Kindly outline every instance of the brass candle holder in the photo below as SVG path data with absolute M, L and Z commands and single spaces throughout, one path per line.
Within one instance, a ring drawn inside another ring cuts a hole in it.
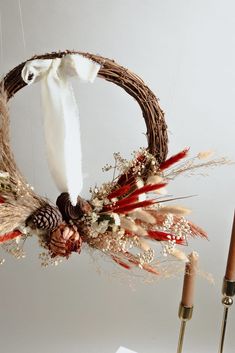
M 181 323 L 179 337 L 177 351 L 177 353 L 181 353 L 182 352 L 184 337 L 186 325 L 187 321 L 188 321 L 192 318 L 193 310 L 193 306 L 189 307 L 185 306 L 181 303 L 180 303 L 178 315 L 181 321 Z
M 183 287 L 182 296 L 181 302 L 179 308 L 178 315 L 181 321 L 180 333 L 179 334 L 177 353 L 181 353 L 183 348 L 183 344 L 185 332 L 186 324 L 192 317 L 193 312 L 194 294 L 195 284 L 197 269 L 198 259 L 198 255 L 196 252 L 192 252 L 188 257 L 188 262 L 186 263 Z
M 229 308 L 232 306 L 233 302 L 233 297 L 235 294 L 235 212 L 234 215 L 232 230 L 230 243 L 228 256 L 226 270 L 224 279 L 223 283 L 222 294 L 223 294 L 222 303 L 224 307 L 224 311 L 222 323 L 220 342 L 219 349 L 219 353 L 222 353 L 223 351 L 225 337 L 227 322 Z
M 228 315 L 229 308 L 232 306 L 233 302 L 233 297 L 235 294 L 235 281 L 227 280 L 229 279 L 224 278 L 222 292 L 223 296 L 222 301 L 222 303 L 224 307 L 224 312 L 223 317 L 221 330 L 221 334 L 219 348 L 219 353 L 223 353 L 223 351 L 225 336 L 227 323 Z
M 179 309 L 178 315 L 181 321 L 181 325 L 180 330 L 178 344 L 177 353 L 181 353 L 183 348 L 183 344 L 185 332 L 186 324 L 192 317 L 193 309 L 193 304 L 195 281 L 197 267 L 198 255 L 194 252 L 188 256 L 188 262 L 186 263 L 184 281 L 183 289 L 182 298 Z M 229 250 L 226 269 L 225 275 L 223 283 L 222 293 L 223 297 L 222 299 L 222 303 L 224 307 L 224 311 L 222 323 L 221 334 L 218 353 L 223 353 L 227 322 L 229 309 L 233 303 L 233 298 L 235 294 L 235 213 L 234 216 L 232 231 Z

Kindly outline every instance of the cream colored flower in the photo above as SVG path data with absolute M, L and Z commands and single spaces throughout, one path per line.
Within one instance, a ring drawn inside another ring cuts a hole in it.
M 201 160 L 210 158 L 212 155 L 213 157 L 214 151 L 210 150 L 206 151 L 204 151 L 200 152 L 197 156 L 197 158 Z

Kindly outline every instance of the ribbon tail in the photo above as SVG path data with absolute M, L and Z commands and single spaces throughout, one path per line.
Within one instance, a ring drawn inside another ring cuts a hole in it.
M 65 131 L 65 121 L 64 117 L 62 99 L 61 83 L 56 73 L 56 62 L 52 62 L 52 68 L 47 75 L 41 79 L 42 103 L 44 114 L 44 132 L 47 158 L 50 172 L 55 182 L 58 189 L 62 192 L 67 191 L 67 186 L 65 170 L 65 155 L 64 151 Z
M 52 60 L 34 60 L 26 63 L 22 71 L 22 78 L 28 85 L 41 79 L 42 102 L 44 113 L 44 131 L 49 169 L 58 189 L 62 192 L 68 192 L 73 205 L 76 205 L 78 196 L 82 189 L 83 184 L 82 169 L 82 158 L 80 128 L 78 109 L 71 84 L 68 79 L 69 76 L 77 76 L 82 80 L 89 82 L 93 82 L 100 68 L 100 65 L 80 55 L 67 55 L 62 58 L 56 58 Z
M 77 205 L 77 197 L 81 192 L 83 185 L 82 160 L 81 135 L 80 128 L 80 124 L 79 113 L 74 94 L 72 86 L 69 81 L 64 81 L 65 86 L 64 93 L 62 98 L 63 110 L 65 129 L 64 152 L 65 162 L 65 176 L 67 184 L 67 190 L 70 196 L 70 200 L 73 205 Z
M 50 70 L 48 76 L 42 79 L 42 101 L 44 113 L 44 126 L 47 151 L 47 156 L 50 172 L 59 190 L 62 192 L 69 191 L 71 202 L 76 205 L 78 196 L 82 189 L 82 160 L 79 118 L 78 109 L 71 84 L 69 82 L 66 75 L 61 72 L 59 78 L 55 72 L 56 64 L 55 68 Z

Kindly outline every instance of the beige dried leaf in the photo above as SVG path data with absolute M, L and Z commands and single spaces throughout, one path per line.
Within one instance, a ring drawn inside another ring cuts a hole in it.
M 173 248 L 171 248 L 170 252 L 169 250 L 169 254 L 175 257 L 179 260 L 186 263 L 190 261 L 189 260 L 186 254 L 182 251 L 175 247 Z
M 130 217 L 136 219 L 138 219 L 146 223 L 155 224 L 156 222 L 155 217 L 153 216 L 148 212 L 144 210 L 140 209 L 137 209 L 135 210 L 129 214 Z
M 163 180 L 163 178 L 157 175 L 151 175 L 153 176 L 149 176 L 149 178 L 147 180 L 147 184 L 157 184 L 162 182 Z
M 213 156 L 214 155 L 214 151 L 212 150 L 207 150 L 209 151 L 204 151 L 200 152 L 197 156 L 198 159 L 202 160 L 207 159 Z
M 144 240 L 143 239 L 139 239 L 139 245 L 142 250 L 146 251 L 150 250 L 150 247 L 148 243 Z
M 167 214 L 169 213 L 180 216 L 184 216 L 190 214 L 191 212 L 191 210 L 187 208 L 181 206 L 177 206 L 178 205 L 174 206 L 168 206 L 162 207 L 158 209 L 158 212 L 162 214 Z
M 146 230 L 140 226 L 136 225 L 134 221 L 125 217 L 122 217 L 121 220 L 121 227 L 140 236 L 146 236 L 147 234 Z

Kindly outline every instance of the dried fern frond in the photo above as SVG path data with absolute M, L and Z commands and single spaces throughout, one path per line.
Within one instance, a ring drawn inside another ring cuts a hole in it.
M 171 180 L 178 176 L 182 174 L 191 176 L 192 175 L 196 174 L 205 175 L 205 173 L 200 171 L 205 169 L 217 167 L 217 166 L 228 165 L 233 164 L 233 162 L 223 157 L 206 161 L 204 162 L 197 162 L 197 157 L 187 160 L 176 167 L 170 170 L 165 175 L 166 180 Z

